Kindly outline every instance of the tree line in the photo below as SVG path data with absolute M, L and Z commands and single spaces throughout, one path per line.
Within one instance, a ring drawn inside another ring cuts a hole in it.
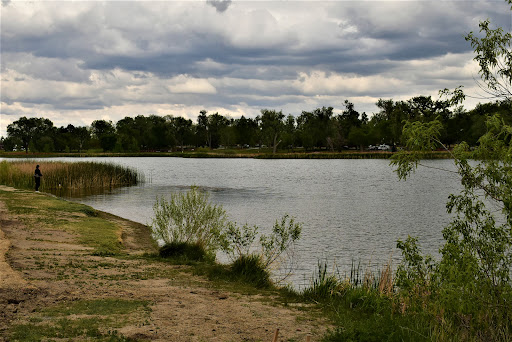
M 320 150 L 339 151 L 346 149 L 364 149 L 373 145 L 386 144 L 390 146 L 400 146 L 402 142 L 402 130 L 405 123 L 413 121 L 428 122 L 437 119 L 443 124 L 441 140 L 448 147 L 463 141 L 474 146 L 485 131 L 485 120 L 490 115 L 499 113 L 506 123 L 512 124 L 512 104 L 508 99 L 481 104 L 469 111 L 448 100 L 433 100 L 431 96 L 418 96 L 405 101 L 379 99 L 376 104 L 379 110 L 370 117 L 365 113 L 358 112 L 352 103 L 346 100 L 341 113 L 335 114 L 333 107 L 324 107 L 302 112 L 299 116 L 286 115 L 281 111 L 265 109 L 255 118 L 241 117 L 236 119 L 216 113 L 210 114 L 205 110 L 201 110 L 196 122 L 182 117 L 149 115 L 123 118 L 115 123 L 105 120 L 94 120 L 90 126 L 75 126 L 70 124 L 65 127 L 55 127 L 50 119 L 23 117 L 7 126 L 7 136 L 0 139 L 5 151 L 48 152 L 83 152 L 89 150 L 113 152 L 173 151 L 201 147 L 213 149 L 221 147 L 234 148 L 267 147 L 273 151 L 300 148 L 310 151 Z

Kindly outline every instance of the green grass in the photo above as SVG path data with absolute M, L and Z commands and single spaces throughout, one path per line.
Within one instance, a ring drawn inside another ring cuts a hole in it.
M 179 262 L 183 263 L 187 263 L 188 261 L 197 262 L 207 262 L 211 263 L 215 261 L 215 256 L 209 253 L 205 250 L 203 246 L 197 243 L 175 242 L 171 242 L 161 247 L 159 251 L 159 256 L 163 258 L 170 258 L 174 259 Z
M 14 325 L 9 332 L 12 341 L 39 341 L 53 339 L 63 339 L 68 340 L 83 339 L 99 341 L 136 341 L 118 334 L 117 329 L 135 319 L 138 321 L 143 320 L 149 316 L 150 310 L 148 301 L 137 301 L 105 298 L 107 299 L 83 300 L 68 302 L 42 309 L 29 319 L 28 323 Z
M 122 245 L 118 231 L 118 227 L 108 221 L 99 218 L 87 217 L 81 223 L 65 226 L 66 230 L 79 234 L 79 243 L 87 246 L 94 247 L 96 255 L 112 255 L 120 253 L 122 249 Z
M 262 258 L 258 255 L 243 255 L 236 259 L 230 266 L 230 270 L 232 277 L 238 280 L 255 286 L 258 288 L 268 288 L 272 286 L 272 283 L 269 271 L 265 267 L 263 263 Z
M 63 303 L 56 306 L 44 309 L 40 313 L 44 316 L 54 317 L 72 315 L 127 315 L 142 308 L 146 311 L 149 311 L 149 301 L 123 300 L 115 298 L 104 298 L 106 299 L 85 300 L 81 300 Z
M 402 314 L 396 300 L 395 293 L 392 288 L 392 280 L 389 276 L 390 268 L 386 266 L 381 272 L 373 273 L 353 264 L 348 277 L 340 277 L 339 274 L 327 273 L 327 264 L 319 264 L 317 273 L 312 280 L 311 286 L 303 290 L 300 294 L 303 301 L 316 303 L 322 307 L 324 312 L 335 323 L 336 328 L 324 337 L 323 341 L 431 341 L 432 336 L 431 319 L 427 314 Z
M 39 195 L 34 193 L 23 191 L 8 192 L 0 190 L 0 198 L 4 200 L 9 210 L 15 214 L 23 215 L 23 219 L 28 227 L 41 230 L 62 230 L 76 235 L 78 243 L 94 248 L 94 253 L 110 255 L 120 253 L 122 249 L 120 238 L 120 228 L 112 222 L 95 216 L 95 209 L 82 204 L 75 203 L 52 197 Z

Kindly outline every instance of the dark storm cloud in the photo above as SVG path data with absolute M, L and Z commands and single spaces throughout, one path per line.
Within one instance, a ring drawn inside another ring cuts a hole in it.
M 2 36 L 2 52 L 28 52 L 38 57 L 59 58 L 71 58 L 82 55 L 84 53 L 90 53 L 89 47 L 87 47 L 87 40 L 82 36 L 80 32 L 74 32 L 66 31 L 64 27 L 64 31 L 54 32 L 50 34 L 41 36 L 34 34 L 23 34 L 12 36 Z
M 2 56 L 2 64 L 14 68 L 25 76 L 21 77 L 16 77 L 14 81 L 24 81 L 29 77 L 50 81 L 64 81 L 85 82 L 89 82 L 90 72 L 82 67 L 82 62 L 78 60 L 55 58 L 41 58 L 25 53 L 4 53 Z
M 441 56 L 447 53 L 461 53 L 472 51 L 471 46 L 464 40 L 464 36 L 472 30 L 477 30 L 478 21 L 491 17 L 495 26 L 506 27 L 511 23 L 510 12 L 505 10 L 507 5 L 502 1 L 492 1 L 486 2 L 487 6 L 478 1 L 458 2 L 412 1 L 408 2 L 397 2 L 399 7 L 390 9 L 387 2 L 361 2 L 343 11 L 341 15 L 346 15 L 347 21 L 343 26 L 351 26 L 357 28 L 357 33 L 352 38 L 353 46 L 357 48 L 357 40 L 366 39 L 372 39 L 385 45 L 384 49 L 374 52 L 382 58 L 388 58 L 394 60 L 403 60 Z M 363 58 L 373 54 L 370 50 Z
M 218 12 L 222 12 L 226 11 L 231 4 L 232 1 L 230 0 L 207 0 L 207 3 L 215 8 Z
M 460 53 L 472 49 L 462 38 L 464 32 L 459 28 L 460 24 L 434 18 L 431 22 L 424 18 L 419 21 L 419 26 L 412 29 L 407 24 L 390 27 L 373 23 L 371 17 L 361 18 L 360 11 L 365 9 L 360 6 L 347 12 L 351 16 L 348 22 L 358 28 L 358 33 L 350 39 L 340 41 L 339 45 L 333 43 L 326 47 L 311 45 L 295 49 L 292 43 L 267 47 L 235 46 L 226 35 L 218 32 L 200 32 L 170 29 L 168 34 L 159 37 L 164 48 L 160 51 L 148 52 L 150 35 L 142 37 L 132 34 L 133 28 L 126 27 L 127 32 L 120 34 L 142 52 L 135 54 L 102 53 L 96 46 L 106 45 L 100 41 L 101 36 L 91 35 L 81 31 L 74 25 L 64 23 L 48 35 L 22 35 L 2 38 L 2 47 L 4 52 L 20 52 L 29 51 L 36 56 L 52 58 L 83 58 L 82 68 L 105 70 L 118 67 L 126 70 L 151 72 L 162 77 L 168 77 L 185 73 L 196 76 L 209 77 L 216 77 L 233 74 L 233 68 L 210 70 L 198 67 L 197 63 L 209 58 L 220 64 L 228 66 L 236 65 L 243 68 L 236 71 L 239 76 L 244 72 L 243 66 L 248 66 L 248 72 L 252 73 L 250 66 L 275 66 L 276 68 L 270 77 L 279 77 L 279 67 L 293 66 L 298 69 L 319 66 L 336 70 L 344 70 L 338 64 L 353 65 L 376 58 L 402 61 L 410 59 L 435 57 L 448 53 Z M 359 42 L 365 39 L 372 39 L 383 44 L 386 49 L 361 48 Z M 378 63 L 370 68 L 366 67 L 360 68 L 362 72 L 379 72 Z M 256 76 L 266 77 L 265 73 Z M 361 72 L 354 68 L 352 72 Z M 246 78 L 255 77 L 248 74 Z

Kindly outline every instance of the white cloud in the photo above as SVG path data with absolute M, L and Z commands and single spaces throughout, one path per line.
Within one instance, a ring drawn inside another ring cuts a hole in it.
M 404 88 L 408 87 L 408 82 L 392 77 L 386 77 L 379 75 L 366 76 L 350 75 L 343 75 L 334 73 L 328 74 L 322 71 L 313 71 L 309 73 L 300 73 L 299 79 L 294 82 L 294 86 L 306 95 L 314 95 L 335 94 L 344 95 L 342 94 L 352 95 L 357 94 L 361 96 L 364 94 L 389 93 L 389 89 L 396 88 Z
M 176 77 L 169 81 L 169 82 L 173 84 L 168 85 L 169 92 L 181 94 L 183 93 L 204 94 L 215 94 L 216 90 L 214 86 L 206 79 L 200 79 L 192 78 L 187 75 L 181 75 Z

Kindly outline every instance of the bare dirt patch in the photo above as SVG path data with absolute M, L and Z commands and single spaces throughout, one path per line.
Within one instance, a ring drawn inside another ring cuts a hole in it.
M 281 305 L 264 296 L 242 294 L 222 289 L 201 277 L 192 275 L 187 266 L 177 265 L 141 258 L 139 254 L 155 252 L 156 248 L 148 233 L 147 227 L 104 213 L 99 213 L 102 218 L 114 222 L 118 227 L 126 255 L 121 257 L 91 255 L 91 248 L 78 244 L 75 236 L 68 232 L 49 229 L 42 230 L 25 224 L 17 217 L 8 211 L 0 198 L 0 340 L 8 340 L 14 326 L 28 323 L 38 317 L 38 312 L 47 308 L 86 300 L 115 298 L 130 301 L 149 301 L 150 312 L 137 312 L 122 321 L 115 322 L 116 331 L 125 336 L 138 340 L 169 341 L 271 341 L 276 329 L 280 329 L 280 341 L 305 341 L 307 335 L 312 335 L 312 341 L 318 341 L 329 325 L 312 314 L 313 309 L 300 310 L 294 307 Z M 113 328 L 105 325 L 105 331 Z

